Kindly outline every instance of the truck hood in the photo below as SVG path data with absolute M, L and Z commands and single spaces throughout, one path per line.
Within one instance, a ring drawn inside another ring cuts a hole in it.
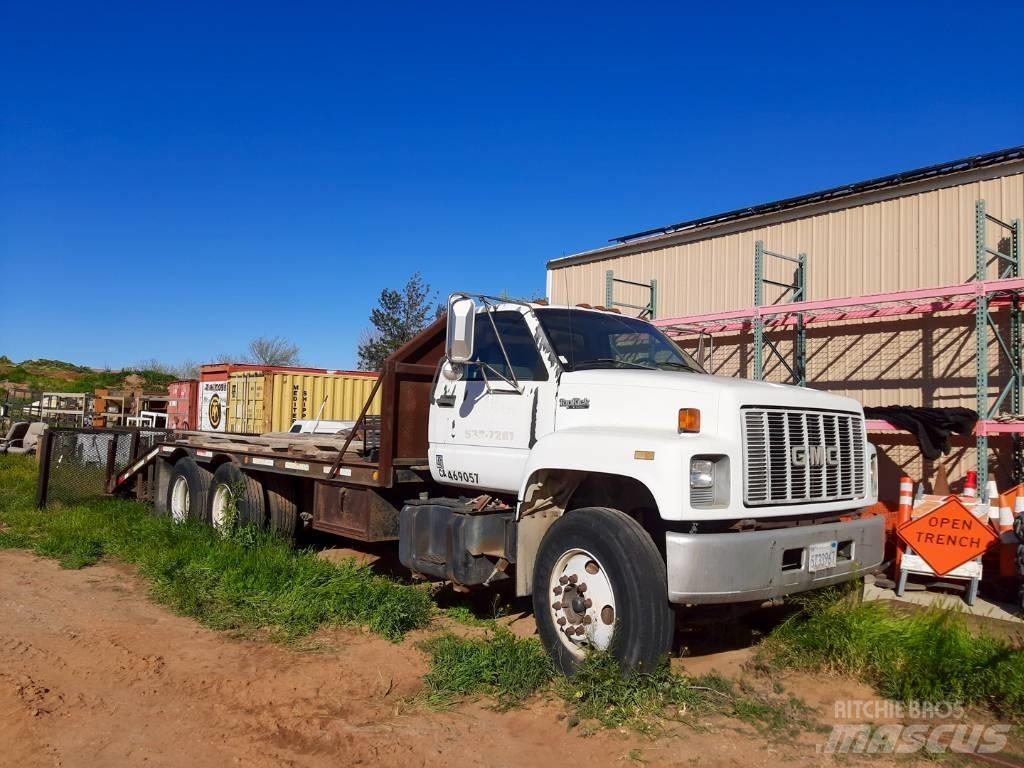
M 562 373 L 558 391 L 558 428 L 597 426 L 663 429 L 675 429 L 678 409 L 686 407 L 700 407 L 704 429 L 718 429 L 720 413 L 733 415 L 725 421 L 731 425 L 740 408 L 747 406 L 766 406 L 829 410 L 862 413 L 862 407 L 856 400 L 811 389 L 789 385 L 678 371 L 627 369 L 597 369 Z

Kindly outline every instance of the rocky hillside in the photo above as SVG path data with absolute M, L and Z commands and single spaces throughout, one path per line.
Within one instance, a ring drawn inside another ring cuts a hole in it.
M 168 382 L 174 380 L 176 376 L 162 371 L 129 369 L 115 370 L 101 370 L 57 360 L 37 359 L 16 363 L 4 355 L 0 355 L 0 387 L 7 389 L 21 388 L 37 391 L 89 392 L 99 388 L 120 388 L 128 386 L 143 386 L 146 391 L 155 392 L 165 390 Z

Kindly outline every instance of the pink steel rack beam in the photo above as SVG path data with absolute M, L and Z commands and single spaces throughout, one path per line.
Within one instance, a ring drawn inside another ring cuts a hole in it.
M 711 333 L 750 330 L 754 318 L 761 316 L 766 327 L 776 327 L 796 324 L 798 314 L 804 314 L 804 323 L 831 322 L 975 309 L 977 296 L 997 294 L 990 302 L 990 307 L 1009 302 L 1002 294 L 1024 293 L 1024 278 L 1004 278 L 945 286 L 840 298 L 788 303 L 654 320 L 654 324 L 677 336 L 700 332 Z
M 1024 421 L 978 420 L 974 432 L 975 436 L 985 436 L 999 434 L 1024 434 Z M 868 432 L 897 432 L 905 430 L 886 421 L 878 419 L 868 419 L 864 422 Z
M 803 314 L 805 323 L 835 322 L 951 311 L 967 311 L 975 309 L 978 296 L 990 296 L 989 307 L 1010 304 L 1009 295 L 1024 293 L 1024 278 L 1004 278 L 944 286 L 812 301 L 796 302 L 654 320 L 654 324 L 673 337 L 696 333 L 723 333 L 750 330 L 756 317 L 763 317 L 765 327 L 782 327 L 796 324 L 798 314 Z M 999 434 L 1024 434 L 1024 421 L 1006 421 L 983 419 L 976 424 L 975 436 L 985 436 Z M 870 419 L 866 421 L 867 431 L 903 431 L 885 420 Z

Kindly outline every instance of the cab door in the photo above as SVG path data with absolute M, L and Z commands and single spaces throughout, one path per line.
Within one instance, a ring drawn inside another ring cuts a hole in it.
M 522 309 L 482 310 L 475 318 L 473 362 L 464 365 L 461 379 L 453 382 L 440 375 L 435 387 L 434 406 L 430 421 L 430 457 L 432 474 L 439 482 L 501 492 L 515 493 L 519 490 L 530 450 L 538 439 L 554 429 L 555 376 L 539 353 L 531 326 Z

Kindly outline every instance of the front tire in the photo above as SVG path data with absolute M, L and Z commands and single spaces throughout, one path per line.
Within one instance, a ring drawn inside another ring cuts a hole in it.
M 675 617 L 668 600 L 665 565 L 652 539 L 636 521 L 618 510 L 601 507 L 576 509 L 563 515 L 549 528 L 540 545 L 534 567 L 533 602 L 539 636 L 556 665 L 562 672 L 571 676 L 590 650 L 608 650 L 618 659 L 624 670 L 653 671 L 671 651 Z

